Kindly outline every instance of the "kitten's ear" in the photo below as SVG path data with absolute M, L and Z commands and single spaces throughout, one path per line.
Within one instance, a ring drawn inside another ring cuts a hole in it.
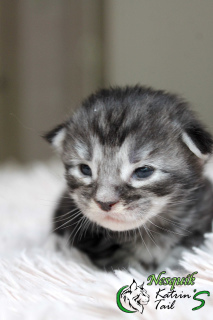
M 183 141 L 192 152 L 199 158 L 204 160 L 208 158 L 208 156 L 212 153 L 213 145 L 213 140 L 211 134 L 205 129 L 203 127 L 200 123 L 196 122 L 193 123 L 187 126 L 184 131 L 182 135 L 182 139 Z
M 63 142 L 65 138 L 66 132 L 66 125 L 64 124 L 60 124 L 55 128 L 43 135 L 42 137 L 51 144 L 52 144 L 55 149 L 59 152 L 63 151 L 62 150 Z

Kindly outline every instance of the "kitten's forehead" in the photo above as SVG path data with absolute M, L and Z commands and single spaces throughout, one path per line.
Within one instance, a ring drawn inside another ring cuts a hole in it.
M 129 162 L 129 143 L 128 139 L 123 143 L 121 147 L 115 146 L 110 147 L 109 145 L 103 145 L 97 137 L 93 139 L 93 154 L 92 159 L 93 163 L 97 165 L 101 165 L 102 169 L 102 170 L 106 171 L 110 175 L 115 171 L 119 169 L 123 161 L 124 162 Z
M 76 138 L 82 140 L 88 144 L 88 138 L 94 146 L 93 139 L 97 137 L 100 144 L 104 146 L 108 146 L 112 148 L 117 146 L 121 147 L 124 143 L 126 139 L 131 138 L 132 144 L 133 142 L 132 148 L 137 150 L 143 148 L 151 143 L 165 143 L 165 139 L 169 142 L 171 136 L 170 133 L 173 132 L 173 140 L 176 133 L 178 137 L 179 132 L 175 128 L 175 123 L 170 118 L 169 111 L 162 108 L 152 108 L 147 106 L 145 102 L 139 105 L 139 102 L 134 104 L 122 103 L 117 101 L 105 102 L 98 101 L 88 108 L 82 106 L 73 118 L 74 122 L 73 132 L 74 132 Z
M 149 143 L 138 149 L 135 149 L 134 141 L 132 137 L 127 137 L 119 148 L 117 145 L 111 146 L 107 144 L 103 145 L 97 136 L 92 136 L 90 142 L 91 140 L 90 147 L 90 152 L 87 144 L 81 143 L 77 141 L 74 147 L 79 157 L 88 161 L 93 162 L 97 166 L 101 165 L 103 169 L 111 175 L 115 170 L 119 170 L 119 168 L 123 165 L 133 164 L 138 162 L 142 160 L 146 160 L 150 158 L 157 149 L 153 144 Z
M 98 135 L 94 135 L 90 132 L 87 136 L 86 140 L 76 138 L 74 141 L 70 142 L 72 152 L 66 152 L 66 156 L 83 161 L 93 162 L 96 167 L 101 165 L 103 171 L 107 171 L 111 175 L 114 171 L 119 169 L 122 165 L 126 165 L 139 163 L 141 161 L 149 161 L 153 159 L 158 162 L 160 161 L 159 156 L 163 151 L 164 154 L 166 147 L 154 141 L 147 139 L 138 143 L 137 139 L 134 135 L 130 135 L 126 137 L 122 144 L 119 146 L 115 144 L 103 144 Z M 68 146 L 66 149 L 68 150 Z

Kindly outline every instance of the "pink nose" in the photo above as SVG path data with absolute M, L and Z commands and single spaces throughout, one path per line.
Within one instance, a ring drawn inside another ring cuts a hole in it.
M 103 202 L 95 200 L 98 205 L 102 210 L 106 211 L 110 211 L 112 207 L 113 206 L 119 202 L 120 201 L 112 202 Z

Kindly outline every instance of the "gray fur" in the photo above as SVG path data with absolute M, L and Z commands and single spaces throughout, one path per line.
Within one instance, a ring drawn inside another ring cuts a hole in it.
M 45 138 L 50 142 L 56 145 L 61 154 L 62 160 L 65 166 L 65 175 L 67 182 L 67 189 L 61 199 L 54 216 L 53 229 L 61 235 L 68 233 L 70 239 L 70 243 L 88 254 L 96 265 L 106 268 L 127 266 L 135 259 L 148 268 L 153 268 L 161 264 L 178 247 L 200 245 L 203 240 L 203 234 L 210 230 L 211 222 L 213 215 L 213 193 L 212 186 L 202 173 L 208 157 L 212 151 L 212 138 L 190 109 L 187 103 L 181 97 L 162 91 L 157 91 L 150 88 L 135 86 L 136 87 L 113 88 L 101 90 L 87 98 L 82 105 L 70 119 L 47 134 Z M 135 179 L 133 173 L 137 167 L 150 166 L 154 168 L 153 176 L 143 179 Z M 92 177 L 82 175 L 79 168 L 80 164 L 88 164 L 92 171 Z M 110 210 L 109 203 L 116 203 Z M 110 218 L 123 221 L 122 223 L 116 222 Z M 188 139 L 183 138 L 184 133 Z M 103 204 L 101 209 L 99 203 Z

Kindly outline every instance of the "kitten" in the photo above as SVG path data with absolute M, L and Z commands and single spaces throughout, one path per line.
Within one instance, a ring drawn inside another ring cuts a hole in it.
M 203 173 L 205 165 L 212 151 L 213 140 L 210 134 L 196 118 L 186 102 L 177 95 L 140 86 L 122 88 L 118 87 L 100 90 L 86 99 L 72 117 L 45 135 L 45 139 L 57 149 L 64 163 L 67 186 L 54 215 L 53 228 L 58 235 L 68 235 L 71 244 L 86 253 L 95 264 L 103 268 L 128 267 L 132 261 L 137 261 L 147 269 L 175 265 L 183 248 L 201 245 L 205 232 L 210 232 L 213 213 L 213 193 L 212 186 Z

